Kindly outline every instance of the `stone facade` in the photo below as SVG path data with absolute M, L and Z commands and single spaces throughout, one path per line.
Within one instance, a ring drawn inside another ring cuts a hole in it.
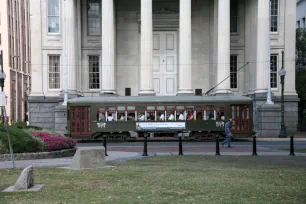
M 280 67 L 282 50 L 285 51 L 285 66 L 287 73 L 285 84 L 286 112 L 290 118 L 286 118 L 289 129 L 295 129 L 297 122 L 294 111 L 297 106 L 298 99 L 295 89 L 295 65 L 293 60 L 295 55 L 295 26 L 291 23 L 296 17 L 296 2 L 292 1 L 280 0 L 272 1 L 277 3 L 277 30 L 269 33 L 269 2 L 265 0 L 237 0 L 236 9 L 232 10 L 229 1 L 223 0 L 106 0 L 93 1 L 101 5 L 101 34 L 90 35 L 88 28 L 88 0 L 68 0 L 66 4 L 61 1 L 60 28 L 59 34 L 48 33 L 48 0 L 31 0 L 31 6 L 32 16 L 31 20 L 32 38 L 32 64 L 41 64 L 32 71 L 32 91 L 30 101 L 30 123 L 34 125 L 55 127 L 58 122 L 54 117 L 56 111 L 46 112 L 48 104 L 54 108 L 61 104 L 63 91 L 65 86 L 65 56 L 67 56 L 68 70 L 67 84 L 69 96 L 98 96 L 107 92 L 124 96 L 126 88 L 130 88 L 132 96 L 145 94 L 162 95 L 193 94 L 197 88 L 205 92 L 225 78 L 230 75 L 230 55 L 237 56 L 237 68 L 249 63 L 246 67 L 237 72 L 237 87 L 231 89 L 231 81 L 227 80 L 215 89 L 212 94 L 223 94 L 246 95 L 254 98 L 254 107 L 258 107 L 266 101 L 268 85 L 269 54 L 277 56 L 277 71 Z M 56 89 L 50 88 L 50 56 L 60 56 L 61 64 L 59 73 L 60 79 L 59 85 Z M 90 87 L 90 72 L 91 60 L 90 56 L 99 56 L 99 87 Z M 164 60 L 154 61 L 163 57 L 174 60 L 170 63 L 173 73 L 170 79 L 166 79 L 162 72 L 158 72 L 156 66 L 163 67 Z M 277 104 L 281 94 L 280 80 L 277 73 L 276 87 L 272 89 L 273 97 Z M 230 19 L 237 19 L 237 29 L 230 33 Z M 164 33 L 167 37 L 165 42 L 158 44 L 156 39 L 161 39 Z M 173 47 L 173 53 L 167 47 L 165 52 L 160 51 L 163 45 Z M 167 44 L 168 37 L 173 40 L 173 44 Z M 50 118 L 51 114 L 54 122 L 47 122 Z M 66 12 L 66 8 L 70 8 L 70 13 Z M 168 94 L 161 90 L 168 90 Z
M 297 28 L 302 28 L 306 29 L 306 0 L 297 0 L 296 3 L 297 4 L 296 15 Z
M 6 116 L 8 117 L 8 121 L 29 121 L 28 115 L 29 111 L 28 102 L 28 97 L 30 93 L 31 81 L 31 67 L 36 66 L 31 64 L 31 56 L 30 49 L 31 51 L 30 40 L 30 0 L 17 1 L 11 0 L 2 0 L 0 4 L 0 12 L 1 16 L 0 27 L 0 49 L 3 53 L 3 71 L 6 75 L 3 91 L 5 91 L 7 104 L 6 105 Z

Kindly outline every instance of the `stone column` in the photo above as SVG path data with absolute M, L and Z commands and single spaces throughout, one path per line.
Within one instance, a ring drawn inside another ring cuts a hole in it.
M 32 85 L 31 89 L 30 98 L 38 96 L 43 97 L 44 93 L 43 86 L 44 88 L 43 84 L 47 85 L 49 83 L 45 82 L 45 84 L 43 78 L 42 46 L 42 24 L 41 19 L 42 15 L 41 10 L 41 1 L 35 1 L 35 3 L 30 3 L 30 7 L 31 13 L 30 17 L 31 23 L 30 22 L 31 30 L 31 36 L 30 34 L 31 40 L 31 52 L 31 60 L 30 60 L 32 64 L 31 66 L 32 70 L 31 77 Z M 9 79 L 5 79 L 5 87 L 9 87 L 11 83 Z M 4 57 L 4 64 L 5 62 L 6 61 Z M 6 73 L 7 75 L 10 73 Z M 31 104 L 30 107 L 31 109 Z
M 192 72 L 191 45 L 192 41 L 191 37 L 191 0 L 180 0 L 180 26 L 179 53 L 179 89 L 177 95 L 183 95 L 188 94 L 186 95 L 194 94 L 193 90 L 192 89 Z
M 115 86 L 115 25 L 114 8 L 114 4 L 113 0 L 102 0 L 102 88 L 101 93 L 104 94 L 117 94 Z
M 153 89 L 153 51 L 152 53 L 153 45 L 152 47 L 153 41 L 152 20 L 152 0 L 141 0 L 141 48 L 140 55 L 141 59 L 140 70 L 140 88 L 139 95 L 155 95 L 155 93 Z
M 226 78 L 230 75 L 230 1 L 228 0 L 219 0 L 218 3 L 218 28 L 217 57 L 217 84 L 224 80 Z M 221 83 L 216 89 L 216 94 L 226 94 L 231 93 L 230 86 L 230 80 L 228 77 L 228 79 Z
M 268 73 L 270 57 L 270 40 L 269 33 L 270 35 L 269 21 L 269 13 L 270 1 L 264 0 L 258 0 L 257 21 L 257 53 L 256 78 L 256 82 L 255 93 L 266 93 L 268 88 Z
M 63 39 L 64 45 L 64 51 L 66 50 L 67 63 L 68 79 L 68 92 L 76 94 L 77 90 L 77 82 L 76 78 L 77 74 L 77 65 L 78 67 L 76 52 L 76 20 L 76 4 L 75 0 L 66 0 L 65 2 L 64 0 L 65 6 L 65 8 L 63 12 L 64 14 L 64 25 L 62 28 L 64 31 L 64 36 L 63 34 L 64 40 Z

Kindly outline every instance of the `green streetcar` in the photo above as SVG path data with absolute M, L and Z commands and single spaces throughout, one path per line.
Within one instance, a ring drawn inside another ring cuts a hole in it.
M 202 139 L 215 137 L 217 135 L 224 136 L 224 125 L 229 118 L 233 118 L 232 129 L 235 137 L 247 137 L 251 136 L 253 129 L 253 116 L 252 99 L 247 97 L 235 96 L 137 96 L 133 97 L 129 96 L 113 96 L 109 97 L 89 97 L 73 98 L 68 101 L 68 135 L 76 139 L 101 139 L 101 137 L 105 137 L 125 140 L 144 136 L 149 134 L 150 137 L 167 136 L 178 136 L 183 135 L 193 139 Z

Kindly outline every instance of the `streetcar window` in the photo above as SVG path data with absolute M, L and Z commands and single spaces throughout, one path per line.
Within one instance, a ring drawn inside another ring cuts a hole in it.
M 116 113 L 112 112 L 114 113 L 108 112 L 107 121 L 111 122 L 112 121 L 116 121 L 117 120 L 116 115 Z
M 116 111 L 116 107 L 114 106 L 109 106 L 108 109 L 108 111 Z
M 103 113 L 99 112 L 97 115 L 97 121 L 105 121 L 106 120 L 105 113 Z
M 128 112 L 127 120 L 135 121 L 135 112 Z
M 125 121 L 125 113 L 118 113 L 118 120 L 121 121 Z
M 138 121 L 145 121 L 145 113 L 143 112 L 138 112 L 137 122 Z
M 203 120 L 203 113 L 202 106 L 197 106 L 195 107 L 196 113 L 196 120 Z
M 119 111 L 125 111 L 125 106 L 118 106 L 117 109 Z
M 247 106 L 245 106 L 246 112 L 246 119 L 249 119 L 249 107 Z
M 133 110 L 134 111 L 135 110 L 135 106 L 127 106 L 127 110 Z
M 106 108 L 101 106 L 99 106 L 98 109 L 99 112 L 105 112 L 106 110 Z
M 165 110 L 165 106 L 157 106 L 157 110 Z
M 153 112 L 149 112 L 147 111 L 146 113 L 147 121 L 155 121 L 155 111 Z
M 142 112 L 146 111 L 145 110 L 145 106 L 137 106 L 137 111 Z
M 174 121 L 175 119 L 175 106 L 167 106 L 166 109 L 166 119 L 169 121 Z
M 185 106 L 176 106 L 176 119 L 179 120 L 185 120 Z
M 164 121 L 165 119 L 165 111 L 158 111 L 157 114 L 157 120 Z
M 187 116 L 187 120 L 194 120 L 194 106 L 186 106 L 187 114 L 186 118 Z
M 106 108 L 103 106 L 99 106 L 97 109 L 97 121 L 106 121 L 106 114 L 105 116 L 106 112 Z
M 215 116 L 214 113 L 215 115 L 214 106 L 212 105 L 206 105 L 205 110 L 206 116 L 205 120 L 215 120 Z
M 216 108 L 216 119 L 219 120 L 225 120 L 225 110 L 224 106 L 220 105 L 217 105 Z
M 148 121 L 155 121 L 155 106 L 146 106 L 146 110 L 147 110 L 145 113 L 145 120 Z

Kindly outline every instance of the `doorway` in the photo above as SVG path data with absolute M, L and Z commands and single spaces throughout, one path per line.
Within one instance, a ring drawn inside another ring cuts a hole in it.
M 153 34 L 153 84 L 154 90 L 157 96 L 169 96 L 176 95 L 177 91 L 177 31 L 155 31 Z

